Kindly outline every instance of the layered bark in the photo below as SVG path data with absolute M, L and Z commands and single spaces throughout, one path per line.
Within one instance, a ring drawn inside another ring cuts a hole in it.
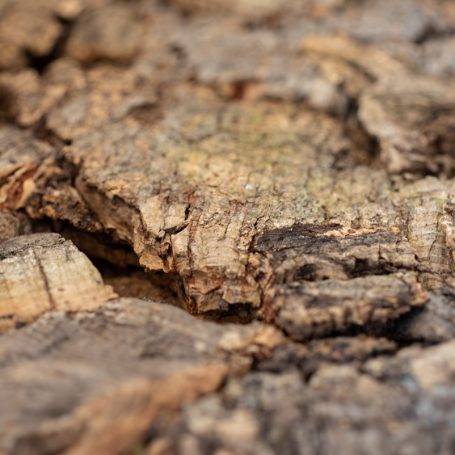
M 234 453 L 295 454 L 339 453 L 344 454 L 418 453 L 425 452 L 449 454 L 453 448 L 453 428 L 448 420 L 453 414 L 453 400 L 450 391 L 453 386 L 453 370 L 447 365 L 453 365 L 453 341 L 426 350 L 414 349 L 404 350 L 395 359 L 383 358 L 366 362 L 360 369 L 352 366 L 322 366 L 305 384 L 296 370 L 279 375 L 267 371 L 255 372 L 240 380 L 232 380 L 219 395 L 204 398 L 186 408 L 180 418 L 169 428 L 160 427 L 159 422 L 155 426 L 156 439 L 151 445 L 149 453 L 211 453 L 223 450 Z
M 257 324 L 253 326 L 219 326 L 214 323 L 196 321 L 179 309 L 161 304 L 132 299 L 111 301 L 95 313 L 81 312 L 75 317 L 61 313 L 49 314 L 23 330 L 4 334 L 0 341 L 2 378 L 1 385 L 0 446 L 9 453 L 97 453 L 101 454 L 122 453 L 140 442 L 151 423 L 157 419 L 170 420 L 186 402 L 194 400 L 199 396 L 216 391 L 227 376 L 244 372 L 255 358 L 264 357 L 280 340 L 280 336 L 271 328 Z
M 0 331 L 13 327 L 18 327 L 34 320 L 44 313 L 51 311 L 74 312 L 84 310 L 93 310 L 116 296 L 110 287 L 103 285 L 101 276 L 98 271 L 83 254 L 76 249 L 70 242 L 66 241 L 57 234 L 36 234 L 28 236 L 22 236 L 3 242 L 0 254 Z
M 452 365 L 455 239 L 455 93 L 453 64 L 455 9 L 451 0 L 279 1 L 235 0 L 109 1 L 0 0 L 0 151 L 0 332 L 0 449 L 10 453 L 127 453 L 138 445 L 148 453 L 332 453 L 335 449 L 353 453 L 450 453 L 453 445 Z M 207 319 L 230 321 L 237 325 L 216 325 Z

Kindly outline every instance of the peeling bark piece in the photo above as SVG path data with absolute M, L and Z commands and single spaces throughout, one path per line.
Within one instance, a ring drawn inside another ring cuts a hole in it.
M 110 301 L 95 313 L 79 313 L 73 317 L 61 313 L 47 314 L 30 326 L 19 331 L 7 333 L 0 338 L 0 399 L 2 403 L 0 411 L 0 447 L 11 453 L 26 453 L 31 450 L 43 455 L 67 450 L 74 454 L 96 453 L 102 455 L 122 453 L 133 448 L 154 421 L 170 421 L 176 416 L 182 405 L 202 395 L 216 391 L 228 374 L 238 372 L 249 365 L 256 356 L 265 355 L 281 340 L 274 335 L 274 330 L 259 324 L 248 326 L 220 325 L 194 319 L 183 311 L 170 306 L 133 299 Z M 32 401 L 28 398 L 39 386 L 40 393 Z
M 75 61 L 67 58 L 60 58 L 50 63 L 43 74 L 39 75 L 37 71 L 29 68 L 18 71 L 5 72 L 0 74 L 0 86 L 5 94 L 5 102 L 3 108 L 3 116 L 8 119 L 23 127 L 35 126 L 40 122 L 45 122 L 47 116 L 59 103 L 63 99 L 75 91 L 87 88 L 88 84 L 86 75 Z
M 441 174 L 452 176 L 455 168 L 454 154 L 455 146 L 455 90 L 452 84 L 439 83 L 437 80 L 412 78 L 407 77 L 403 79 L 398 78 L 392 83 L 381 84 L 366 93 L 360 100 L 359 117 L 369 133 L 378 138 L 381 146 L 381 156 L 389 171 L 395 173 L 405 172 Z
M 262 280 L 267 283 L 264 292 L 261 313 L 266 319 L 273 321 L 294 338 L 299 340 L 316 336 L 320 336 L 358 326 L 395 319 L 415 306 L 425 303 L 425 295 L 413 274 L 384 274 L 401 268 L 410 269 L 417 267 L 412 247 L 390 232 L 368 232 L 351 235 L 337 235 L 340 225 L 295 225 L 290 229 L 271 230 L 256 238 L 254 250 L 268 258 L 265 270 L 270 270 L 270 275 Z
M 343 281 L 329 280 L 286 287 L 281 293 L 279 289 L 274 289 L 273 300 L 263 310 L 266 314 L 278 312 L 275 323 L 293 338 L 300 340 L 311 337 L 325 335 L 355 326 L 363 326 L 371 323 L 388 321 L 394 319 L 410 310 L 414 306 L 422 305 L 427 300 L 425 296 L 413 275 L 393 275 L 373 276 Z
M 372 275 L 379 275 L 392 272 L 401 268 L 414 269 L 417 263 L 412 246 L 395 231 L 381 231 L 369 229 L 359 230 L 344 230 L 340 224 L 298 224 L 288 228 L 270 230 L 256 237 L 253 251 L 267 257 L 272 271 L 271 284 L 286 284 L 302 280 L 311 281 L 319 281 L 331 279 L 346 279 Z
M 145 83 L 145 79 L 139 73 L 129 69 L 121 69 L 102 64 L 84 72 L 75 61 L 63 57 L 50 64 L 45 73 L 40 77 L 35 70 L 28 69 L 0 74 L 0 86 L 4 94 L 3 109 L 0 102 L 0 115 L 24 127 L 36 125 L 41 121 L 63 140 L 70 140 L 109 121 L 117 120 L 138 109 L 153 106 L 157 99 L 155 85 Z
M 147 108 L 152 109 L 157 100 L 156 87 L 148 84 L 135 72 L 130 70 L 123 70 L 105 65 L 100 65 L 84 73 L 78 68 L 67 68 L 68 72 L 65 79 L 61 80 L 58 79 L 60 69 L 56 62 L 47 75 L 48 84 L 47 89 L 48 94 L 62 86 L 67 87 L 65 99 L 50 109 L 46 120 L 46 126 L 63 139 L 70 140 L 93 130 L 107 123 L 125 118 L 131 113 L 140 108 Z M 65 61 L 60 64 L 68 66 Z
M 403 352 L 397 359 L 382 357 L 369 361 L 362 371 L 351 365 L 323 365 L 306 383 L 296 370 L 278 374 L 274 373 L 254 372 L 239 380 L 230 380 L 220 394 L 203 398 L 185 408 L 180 418 L 173 424 L 167 427 L 156 422 L 153 427 L 154 438 L 149 448 L 151 454 L 163 453 L 157 449 L 164 448 L 170 453 L 183 454 L 190 452 L 198 453 L 229 452 L 247 454 L 291 454 L 298 453 L 327 455 L 335 452 L 343 454 L 420 453 L 434 453 L 449 454 L 453 447 L 455 401 L 452 394 L 453 376 L 454 343 L 450 342 L 430 349 L 412 348 Z
M 10 126 L 0 125 L 0 209 L 20 209 L 27 205 L 27 211 L 31 217 L 46 217 L 63 220 L 70 219 L 76 226 L 93 231 L 100 230 L 99 224 L 71 183 L 73 178 L 74 170 L 71 165 L 58 159 L 56 150 L 49 143 L 38 140 L 29 132 Z M 54 203 L 57 199 L 59 204 Z
M 0 331 L 31 322 L 42 314 L 49 311 L 65 311 L 72 312 L 86 310 L 93 310 L 97 308 L 115 295 L 110 287 L 104 286 L 100 274 L 85 256 L 77 250 L 71 242 L 65 240 L 57 234 L 36 234 L 27 236 L 20 236 L 4 242 L 0 246 Z
M 26 127 L 36 124 L 65 93 L 65 88 L 61 86 L 45 87 L 36 71 L 29 69 L 25 69 L 19 72 L 0 74 L 0 84 L 7 93 L 10 98 L 6 111 L 4 115 L 14 120 L 19 126 Z
M 450 81 L 416 75 L 405 65 L 390 57 L 387 53 L 372 46 L 363 46 L 353 41 L 335 37 L 305 38 L 302 44 L 303 49 L 325 57 L 326 63 L 338 59 L 352 66 L 355 71 L 340 73 L 338 77 L 348 94 L 356 99 L 358 104 L 358 118 L 368 134 L 378 140 L 381 158 L 390 173 L 432 174 L 452 176 L 454 171 L 454 119 L 455 91 Z M 360 72 L 366 77 L 367 83 L 359 84 L 355 75 Z M 337 75 L 339 66 L 332 63 L 331 67 Z
M 61 21 L 69 22 L 74 21 L 87 6 L 93 8 L 105 4 L 110 0 L 4 0 L 0 5 L 0 47 L 2 51 L 0 57 L 0 69 L 17 69 L 27 66 L 31 61 L 44 62 L 56 52 L 60 43 L 65 37 L 65 28 L 68 26 Z
M 220 23 L 206 20 L 201 22 L 196 21 L 180 28 L 172 40 L 184 53 L 197 81 L 216 88 L 221 95 L 227 98 L 252 100 L 261 99 L 272 99 L 307 103 L 316 109 L 345 116 L 348 108 L 349 100 L 342 84 L 343 79 L 362 79 L 361 75 L 349 68 L 341 61 L 333 61 L 332 66 L 316 55 L 301 51 L 300 43 L 303 36 L 312 32 L 312 28 L 287 33 L 263 29 L 246 30 L 237 23 L 227 20 L 223 21 L 223 27 L 230 32 L 226 34 L 219 34 Z
M 30 133 L 22 131 L 13 127 L 0 125 L 0 209 L 6 208 L 15 209 L 23 207 L 27 200 L 38 186 L 39 179 L 42 174 L 46 172 L 45 165 L 51 165 L 54 161 L 55 153 L 52 147 L 48 144 L 34 139 Z
M 0 55 L 0 69 L 11 68 L 25 66 L 27 62 L 27 53 L 34 57 L 43 57 L 50 54 L 62 31 L 62 26 L 53 15 L 52 10 L 40 1 L 32 2 L 21 0 L 7 1 L 0 11 L 0 47 L 2 51 Z
M 430 292 L 427 304 L 419 311 L 413 312 L 406 316 L 397 324 L 394 335 L 398 340 L 411 341 L 439 342 L 449 340 L 455 338 L 455 294 L 453 288 L 445 287 L 438 291 Z
M 67 45 L 67 53 L 72 57 L 81 61 L 87 62 L 99 60 L 105 60 L 122 62 L 129 61 L 137 54 L 141 46 L 142 30 L 143 25 L 135 16 L 131 8 L 120 4 L 113 4 L 100 9 L 96 9 L 87 12 L 81 16 L 75 25 Z
M 101 231 L 131 246 L 144 268 L 176 274 L 180 279 L 189 310 L 195 312 L 223 311 L 236 304 L 248 304 L 255 309 L 278 294 L 297 295 L 307 282 L 329 279 L 345 288 L 347 302 L 363 287 L 359 278 L 368 277 L 383 290 L 382 279 L 395 285 L 394 276 L 379 278 L 373 276 L 414 271 L 423 276 L 426 288 L 441 285 L 453 272 L 453 219 L 449 212 L 455 192 L 454 182 L 431 178 L 410 182 L 402 180 L 390 181 L 385 171 L 364 165 L 368 160 L 346 134 L 336 119 L 312 110 L 286 104 L 258 103 L 254 106 L 244 102 L 227 106 L 210 92 L 181 85 L 164 105 L 163 118 L 151 126 L 131 118 L 106 125 L 97 131 L 78 137 L 65 151 L 65 158 L 76 172 L 67 181 L 87 207 L 87 219 L 99 224 Z M 369 298 L 361 319 L 354 315 L 333 326 L 336 330 L 351 324 L 373 322 L 368 318 L 395 318 L 420 300 L 418 288 L 411 284 L 410 302 L 381 315 L 371 310 L 374 306 Z M 64 192 L 49 190 L 48 186 L 42 189 L 42 200 L 52 201 L 53 218 L 79 221 L 78 214 L 65 208 Z M 386 294 L 388 302 L 400 302 L 401 285 Z M 271 308 L 270 315 L 264 310 L 265 317 L 273 319 L 275 310 Z M 319 289 L 323 282 L 309 285 Z
M 313 211 L 297 201 L 305 192 L 301 171 L 296 168 L 292 177 L 286 162 L 301 163 L 303 169 L 311 165 L 315 153 L 309 144 L 313 139 L 316 147 L 327 148 L 327 159 L 331 159 L 332 146 L 335 154 L 342 141 L 341 132 L 335 128 L 328 130 L 328 137 L 309 136 L 302 153 L 297 131 L 300 125 L 319 123 L 312 114 L 306 113 L 291 125 L 288 116 L 294 108 L 281 110 L 266 105 L 253 109 L 220 110 L 217 102 L 210 99 L 192 108 L 177 109 L 151 131 L 129 122 L 115 123 L 96 133 L 82 137 L 67 149 L 68 156 L 80 169 L 77 188 L 106 229 L 116 232 L 119 238 L 132 245 L 142 265 L 152 270 L 176 271 L 183 279 L 186 292 L 196 303 L 198 311 L 219 310 L 220 297 L 229 303 L 246 303 L 259 304 L 259 288 L 247 271 L 249 245 L 254 234 L 257 219 L 265 215 L 260 205 L 255 204 L 263 195 L 271 194 L 266 210 L 272 223 L 286 222 Z M 280 206 L 280 194 L 290 188 L 290 179 L 300 188 L 289 201 L 288 208 Z M 287 159 L 280 161 L 279 143 L 285 144 Z M 227 199 L 222 189 L 223 181 L 230 186 L 230 194 Z M 225 167 L 226 153 L 231 156 L 231 166 Z M 165 130 L 176 139 L 167 143 Z M 322 118 L 330 128 L 335 125 L 329 118 Z M 221 149 L 216 145 L 222 136 L 225 146 Z M 260 128 L 267 136 L 257 136 L 256 128 Z M 188 141 L 201 144 L 198 148 L 190 147 Z M 181 125 L 179 133 L 174 130 L 176 122 Z M 215 171 L 222 164 L 224 171 Z M 206 174 L 204 168 L 213 169 Z

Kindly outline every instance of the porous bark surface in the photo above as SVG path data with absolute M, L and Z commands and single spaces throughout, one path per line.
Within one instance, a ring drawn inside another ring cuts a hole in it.
M 455 324 L 455 8 L 452 0 L 235 0 L 95 0 L 0 0 L 0 452 L 24 454 L 84 453 L 220 454 L 452 453 L 455 447 L 453 345 Z
M 36 234 L 16 237 L 2 243 L 0 255 L 0 332 L 11 327 L 17 327 L 32 321 L 44 313 L 51 311 L 62 311 L 71 312 L 95 309 L 116 295 L 109 287 L 103 285 L 101 276 L 97 269 L 91 264 L 87 257 L 78 250 L 68 241 L 56 234 Z

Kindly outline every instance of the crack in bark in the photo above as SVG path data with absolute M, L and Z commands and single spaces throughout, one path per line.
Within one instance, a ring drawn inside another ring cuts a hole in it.
M 57 305 L 53 295 L 52 290 L 49 284 L 49 282 L 46 271 L 43 266 L 41 260 L 34 250 L 33 252 L 33 256 L 38 266 L 39 271 L 47 294 L 48 296 L 50 307 L 51 310 L 55 310 L 57 309 Z

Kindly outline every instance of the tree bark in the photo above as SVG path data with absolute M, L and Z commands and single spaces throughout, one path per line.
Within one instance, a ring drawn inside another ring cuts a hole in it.
M 452 453 L 454 441 L 453 360 L 455 273 L 455 116 L 454 54 L 455 7 L 450 0 L 279 1 L 227 0 L 110 1 L 0 0 L 0 185 L 0 453 L 129 453 L 137 449 L 151 454 L 348 453 Z

